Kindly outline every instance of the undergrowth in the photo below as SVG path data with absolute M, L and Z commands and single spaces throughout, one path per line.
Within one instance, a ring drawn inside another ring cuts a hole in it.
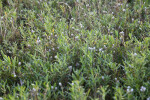
M 76 100 L 150 100 L 150 4 L 149 0 L 0 0 L 0 100 Z

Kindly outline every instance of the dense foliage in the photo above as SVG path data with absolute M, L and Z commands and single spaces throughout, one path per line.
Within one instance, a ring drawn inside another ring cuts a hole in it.
M 68 100 L 124 100 L 150 100 L 150 4 L 149 0 L 73 0 L 0 0 L 0 100 Z

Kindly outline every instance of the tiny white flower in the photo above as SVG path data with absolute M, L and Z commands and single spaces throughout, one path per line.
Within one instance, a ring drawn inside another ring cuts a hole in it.
M 79 31 L 79 29 L 76 29 L 76 31 Z
M 56 48 L 52 48 L 53 52 L 55 49 Z
M 150 100 L 150 97 L 148 97 L 147 100 Z
M 0 100 L 4 100 L 1 96 L 0 99 Z
M 33 33 L 36 31 L 32 30 L 30 31 Z
M 41 41 L 38 36 L 37 40 L 37 44 L 39 44 Z
M 132 18 L 132 23 L 134 20 L 134 18 Z
M 12 22 L 13 18 L 11 17 L 10 21 Z
M 102 48 L 100 48 L 99 51 L 100 53 L 102 50 Z
M 86 7 L 89 7 L 89 4 L 86 4 Z
M 75 39 L 78 39 L 80 37 L 76 36 Z
M 127 88 L 127 93 L 133 92 L 133 87 L 132 89 L 129 85 Z
M 30 44 L 27 45 L 30 49 L 31 45 Z
M 112 35 L 113 33 L 111 30 L 110 34 Z
M 137 53 L 132 54 L 135 56 L 137 56 Z
M 125 10 L 127 9 L 123 9 L 123 12 L 127 11 Z
M 90 50 L 93 48 L 89 47 L 87 48 Z
M 104 14 L 107 14 L 107 11 L 103 11 Z
M 140 21 L 137 22 L 140 24 Z
M 16 74 L 14 74 L 14 77 L 16 77 Z
M 74 18 L 71 18 L 71 20 L 74 20 Z
M 3 20 L 3 16 L 2 15 L 1 20 Z
M 63 83 L 59 82 L 59 86 L 62 86 L 62 84 Z
M 15 72 L 12 73 L 14 78 L 15 76 L 16 78 L 16 73 Z
M 127 90 L 128 94 L 130 91 L 130 89 L 128 87 Z
M 104 48 L 107 49 L 106 45 L 104 45 Z
M 52 89 L 55 87 L 51 86 L 51 90 Z
M 93 47 L 93 50 L 95 50 L 95 47 Z
M 122 4 L 118 3 L 118 7 L 119 6 Z
M 124 34 L 123 30 L 122 32 L 120 32 L 121 35 L 125 35 Z
M 30 84 L 33 86 L 34 86 L 34 84 Z
M 104 80 L 104 76 L 102 76 L 103 81 Z
M 53 58 L 57 59 L 57 55 Z
M 71 36 L 74 36 L 72 33 Z
M 50 36 L 48 36 L 48 39 L 50 39 Z
M 129 86 L 126 88 L 130 89 L 132 87 Z
M 114 48 L 114 44 L 113 43 L 112 48 Z
M 129 91 L 133 92 L 133 88 Z
M 84 27 L 80 22 L 80 27 L 83 28 Z
M 94 15 L 94 12 L 91 12 L 88 14 L 93 15 Z
M 116 18 L 114 17 L 113 15 L 112 19 Z
M 72 71 L 72 66 L 67 67 L 69 68 L 70 72 Z
M 142 86 L 141 87 L 140 91 L 142 92 L 146 91 L 146 87 Z
M 55 87 L 55 90 L 57 90 L 57 87 Z
M 91 48 L 93 47 L 88 47 L 89 50 L 95 50 L 95 47 Z
M 72 87 L 74 84 L 75 83 L 72 83 Z
M 34 87 L 33 89 L 34 93 L 36 90 Z
M 18 64 L 20 67 L 21 63 L 21 62 L 19 62 Z

